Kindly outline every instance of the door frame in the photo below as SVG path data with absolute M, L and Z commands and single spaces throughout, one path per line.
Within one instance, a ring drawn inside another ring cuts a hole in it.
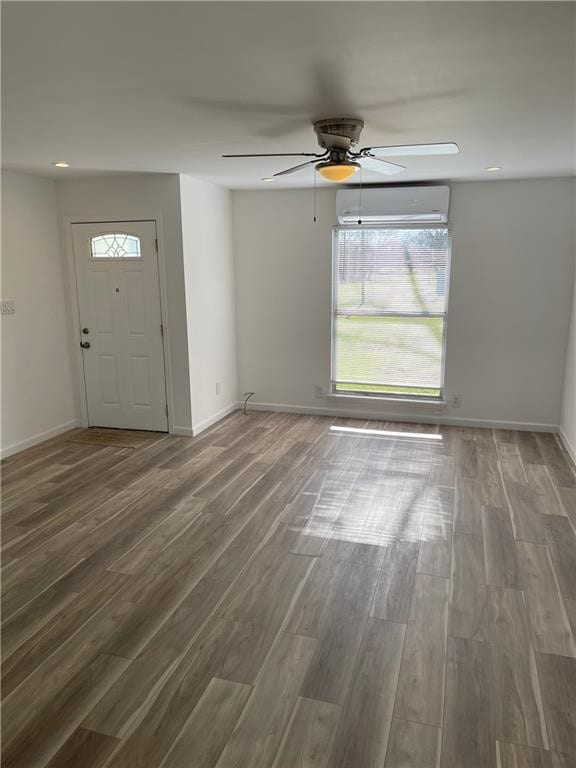
M 76 390 L 78 394 L 81 426 L 88 427 L 89 423 L 85 375 L 81 350 L 79 345 L 80 313 L 77 270 L 74 256 L 72 224 L 107 224 L 127 222 L 154 222 L 156 226 L 158 279 L 159 285 L 161 321 L 163 328 L 162 342 L 164 358 L 164 370 L 166 390 L 168 432 L 173 433 L 174 426 L 173 422 L 174 404 L 172 369 L 170 350 L 170 331 L 167 313 L 167 293 L 166 264 L 162 218 L 159 213 L 148 216 L 106 217 L 62 217 L 68 298 L 71 311 L 70 338 L 73 366 L 77 384 Z

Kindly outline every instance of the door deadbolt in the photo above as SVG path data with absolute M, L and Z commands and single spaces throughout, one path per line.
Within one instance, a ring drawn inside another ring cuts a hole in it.
M 86 349 L 90 348 L 90 346 L 91 346 L 89 341 L 84 341 L 80 343 L 81 348 Z
M 82 329 L 82 333 L 85 334 L 89 334 L 89 328 L 85 327 L 83 328 Z

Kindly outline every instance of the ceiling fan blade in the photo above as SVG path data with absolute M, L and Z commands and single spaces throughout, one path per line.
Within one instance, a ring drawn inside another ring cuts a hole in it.
M 401 172 L 405 170 L 405 167 L 395 163 L 390 163 L 384 160 L 378 158 L 365 155 L 357 159 L 363 168 L 386 175 L 393 175 Z
M 267 138 L 277 139 L 298 132 L 304 133 L 309 127 L 309 121 L 305 117 L 292 119 L 286 118 L 273 124 L 269 124 L 264 126 L 258 131 L 258 135 Z
M 458 98 L 469 93 L 468 89 L 454 89 L 446 91 L 433 92 L 426 94 L 412 94 L 408 92 L 400 98 L 390 99 L 373 103 L 362 105 L 362 110 L 364 113 L 375 110 L 385 110 L 388 112 L 397 108 L 401 109 L 432 101 L 435 102 L 445 101 Z M 374 121 L 370 118 L 370 125 Z
M 319 158 L 324 157 L 326 152 L 320 154 L 314 153 L 309 153 L 303 152 L 301 153 L 275 153 L 253 154 L 223 154 L 222 157 L 225 158 L 242 158 L 265 157 L 278 157 L 299 156 L 303 156 Z
M 273 174 L 273 178 L 274 177 L 280 176 L 292 173 L 309 166 L 315 164 L 318 160 L 313 160 L 306 162 L 277 173 Z
M 193 97 L 183 101 L 180 99 L 177 100 L 189 107 L 208 110 L 225 111 L 236 113 L 248 113 L 252 115 L 267 115 L 292 117 L 296 113 L 300 113 L 303 119 L 307 119 L 307 111 L 305 107 L 293 106 L 287 106 L 284 104 L 269 104 L 258 102 L 240 101 L 221 99 L 212 99 L 197 97 Z
M 308 105 L 311 118 L 321 119 L 327 115 L 341 115 L 354 116 L 356 111 L 354 107 L 355 98 L 350 99 L 350 92 L 353 95 L 350 69 L 336 53 L 328 59 L 317 61 L 312 67 L 307 78 L 312 87 L 311 99 Z
M 410 145 L 405 145 L 382 147 L 368 147 L 360 151 L 362 152 L 366 151 L 375 156 L 395 157 L 437 155 L 442 155 L 457 154 L 461 151 L 456 143 L 449 143 L 426 144 Z

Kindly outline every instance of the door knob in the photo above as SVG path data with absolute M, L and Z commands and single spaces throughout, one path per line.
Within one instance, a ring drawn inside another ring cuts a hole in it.
M 84 349 L 88 349 L 91 346 L 89 341 L 82 341 L 84 342 L 80 342 L 80 346 Z

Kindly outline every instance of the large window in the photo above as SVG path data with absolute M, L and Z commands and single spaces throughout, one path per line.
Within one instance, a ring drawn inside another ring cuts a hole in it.
M 368 396 L 423 398 L 442 398 L 450 245 L 449 230 L 444 226 L 383 227 L 372 226 L 337 227 L 334 237 L 332 360 L 332 392 Z

